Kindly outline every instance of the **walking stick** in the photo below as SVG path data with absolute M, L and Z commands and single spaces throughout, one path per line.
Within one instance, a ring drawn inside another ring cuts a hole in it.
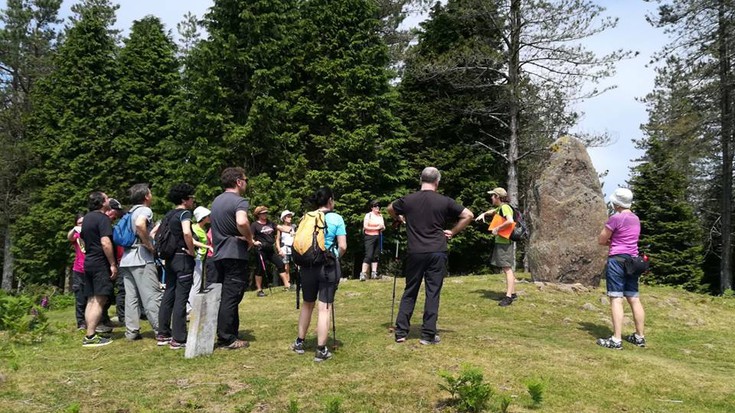
M 263 257 L 260 249 L 258 249 L 258 253 L 263 271 L 263 277 L 262 275 L 263 280 L 266 280 L 266 274 L 267 276 L 266 267 Z M 272 287 L 270 282 L 268 284 L 269 292 L 272 296 Z
M 389 332 L 393 333 L 395 331 L 394 320 L 394 312 L 395 302 L 396 288 L 397 274 L 393 274 L 393 284 L 392 297 L 391 316 L 389 324 Z M 396 239 L 395 260 L 398 261 L 399 241 L 398 237 Z

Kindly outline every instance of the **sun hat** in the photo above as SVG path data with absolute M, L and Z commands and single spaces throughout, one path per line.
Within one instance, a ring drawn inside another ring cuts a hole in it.
M 118 211 L 122 211 L 123 208 L 122 207 L 121 203 L 117 200 L 113 198 L 111 198 L 110 197 L 109 202 L 110 209 Z
M 290 215 L 293 216 L 294 214 L 293 212 L 286 209 L 280 215 L 280 219 L 283 220 L 286 216 Z
M 614 193 L 609 196 L 610 202 L 614 205 L 616 205 L 626 209 L 631 207 L 633 198 L 633 194 L 629 189 L 625 188 L 617 188 Z
M 502 198 L 503 197 L 507 197 L 507 192 L 504 188 L 500 187 L 497 187 L 492 190 L 487 192 L 487 194 L 493 194 L 497 195 Z
M 256 207 L 254 211 L 254 215 L 257 216 L 262 213 L 267 213 L 268 211 L 267 207 L 261 205 L 261 206 Z
M 211 212 L 208 208 L 202 206 L 198 206 L 200 207 L 195 208 L 193 212 L 195 218 L 197 222 L 200 222 L 212 213 Z

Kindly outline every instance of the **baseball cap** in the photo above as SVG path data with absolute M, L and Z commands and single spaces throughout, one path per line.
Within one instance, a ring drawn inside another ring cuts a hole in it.
M 198 223 L 211 214 L 211 211 L 207 208 L 200 206 L 196 208 L 195 208 L 193 212 L 195 218 Z
M 497 187 L 492 190 L 487 192 L 487 194 L 493 194 L 497 195 L 502 198 L 507 196 L 507 192 L 504 188 L 500 187 Z

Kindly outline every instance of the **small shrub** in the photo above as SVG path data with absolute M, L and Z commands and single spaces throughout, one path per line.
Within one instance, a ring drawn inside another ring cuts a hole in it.
M 447 391 L 451 394 L 452 400 L 452 404 L 461 412 L 468 412 L 475 413 L 484 411 L 487 407 L 492 394 L 492 390 L 490 386 L 484 382 L 484 377 L 482 372 L 479 368 L 467 365 L 463 365 L 457 377 L 448 372 L 443 371 L 438 374 L 446 381 L 446 385 L 439 384 L 440 389 Z
M 4 330 L 8 331 L 10 339 L 14 342 L 19 343 L 28 344 L 40 341 L 47 332 L 49 325 L 47 318 L 45 314 L 46 310 L 39 305 L 35 305 L 31 297 L 23 296 L 2 295 L 0 298 L 0 330 Z
M 325 413 L 342 413 L 342 400 L 338 397 L 332 397 L 328 399 L 327 400 L 325 404 Z
M 49 298 L 49 309 L 54 310 L 59 310 L 69 308 L 75 306 L 76 302 L 76 297 L 72 294 L 59 294 Z
M 81 404 L 78 402 L 72 402 L 71 404 L 66 407 L 63 411 L 65 412 L 63 413 L 79 413 L 81 410 Z
M 546 384 L 545 382 L 539 379 L 531 379 L 526 382 L 527 390 L 533 402 L 533 406 L 537 407 L 541 405 L 543 401 Z
M 291 399 L 288 406 L 287 412 L 290 413 L 299 413 L 299 408 L 297 400 L 293 399 Z
M 507 395 L 503 395 L 500 397 L 499 404 L 499 411 L 502 413 L 507 413 L 510 405 L 512 401 L 511 397 Z

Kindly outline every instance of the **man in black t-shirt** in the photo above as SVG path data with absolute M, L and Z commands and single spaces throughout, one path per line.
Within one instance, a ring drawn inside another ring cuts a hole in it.
M 224 191 L 213 201 L 211 209 L 211 227 L 214 252 L 213 259 L 216 267 L 218 280 L 211 280 L 222 284 L 222 292 L 217 324 L 217 335 L 219 347 L 227 349 L 239 349 L 249 347 L 249 342 L 238 339 L 239 319 L 238 308 L 244 294 L 248 279 L 247 269 L 248 249 L 253 246 L 253 240 L 247 213 L 250 204 L 240 196 L 245 192 L 248 181 L 243 168 L 235 167 L 225 168 L 221 175 L 221 181 Z
M 95 331 L 101 319 L 104 306 L 113 291 L 113 281 L 117 278 L 118 270 L 112 239 L 112 228 L 111 221 L 105 213 L 110 209 L 108 196 L 102 192 L 96 191 L 89 194 L 88 205 L 89 212 L 83 221 L 80 235 L 86 250 L 84 265 L 85 271 L 84 292 L 87 297 L 87 305 L 85 311 L 85 319 L 87 327 L 87 333 L 83 340 L 83 347 L 96 347 L 110 344 L 113 340 L 97 335 Z
M 257 254 L 256 273 L 255 278 L 258 297 L 264 297 L 265 293 L 262 290 L 262 284 L 263 276 L 267 275 L 267 261 L 271 262 L 275 265 L 284 284 L 285 288 L 290 289 L 290 281 L 283 262 L 275 248 L 277 229 L 275 224 L 267 219 L 268 208 L 264 206 L 257 206 L 254 213 L 256 219 L 251 225 L 251 230 L 254 239 L 254 243 L 257 248 Z
M 474 217 L 473 213 L 450 198 L 436 192 L 441 176 L 439 170 L 433 167 L 426 167 L 421 174 L 421 190 L 396 200 L 388 206 L 387 210 L 393 219 L 407 225 L 408 249 L 404 272 L 406 286 L 402 297 L 396 322 L 395 339 L 398 343 L 405 342 L 410 328 L 410 321 L 422 281 L 426 280 L 425 293 L 426 295 L 420 344 L 436 344 L 440 342 L 436 327 L 441 290 L 446 272 L 447 254 L 447 241 L 466 227 Z M 452 229 L 444 229 L 447 221 L 459 220 Z

